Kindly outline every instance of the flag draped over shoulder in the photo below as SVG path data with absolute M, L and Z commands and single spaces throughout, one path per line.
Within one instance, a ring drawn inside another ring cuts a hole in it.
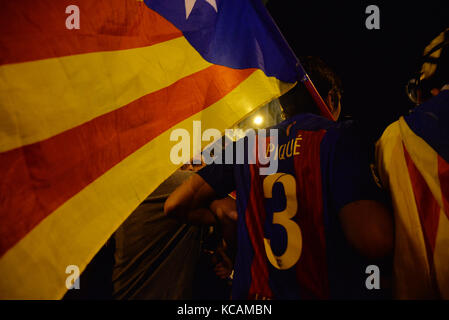
M 449 298 L 449 164 L 446 151 L 432 148 L 435 144 L 414 132 L 402 117 L 387 128 L 378 142 L 376 148 L 378 166 L 382 181 L 390 191 L 395 214 L 394 292 L 395 298 L 410 299 Z M 447 144 L 446 140 L 435 146 Z
M 292 87 L 298 76 L 297 61 L 259 0 L 169 0 L 151 1 L 121 0 L 75 1 L 80 11 L 80 29 L 66 29 L 67 8 L 74 1 L 52 0 L 28 1 L 1 1 L 0 9 L 0 299 L 60 299 L 66 291 L 66 266 L 75 265 L 82 271 L 108 238 L 141 201 L 179 166 L 170 162 L 170 131 L 182 127 L 192 133 L 192 120 L 202 120 L 203 130 L 213 127 L 222 131 L 256 108 L 277 97 Z

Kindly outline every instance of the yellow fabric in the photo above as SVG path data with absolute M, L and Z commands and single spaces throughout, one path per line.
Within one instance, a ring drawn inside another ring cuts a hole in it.
M 0 152 L 2 152 L 40 141 L 77 126 L 90 120 L 119 108 L 145 95 L 163 88 L 182 78 L 211 66 L 187 41 L 184 36 L 147 47 L 105 52 L 97 52 L 0 66 L 0 146 Z
M 448 227 L 449 223 L 443 209 L 441 189 L 439 184 L 437 154 L 423 139 L 413 133 L 403 118 L 401 118 L 386 129 L 376 146 L 377 165 L 381 179 L 384 185 L 391 193 L 395 218 L 395 242 L 394 265 L 394 294 L 397 299 L 425 299 L 442 297 L 449 298 L 448 292 L 449 286 L 448 270 L 449 264 L 449 231 Z M 423 233 L 416 205 L 415 199 L 403 149 L 403 143 L 415 166 L 420 172 L 429 188 L 440 206 L 440 218 L 434 255 L 437 284 L 433 283 L 425 245 Z
M 437 63 L 426 62 L 422 65 L 421 72 L 422 73 L 420 78 L 421 80 L 425 79 L 429 79 L 435 72 L 437 67 Z M 445 41 L 445 33 L 449 28 L 448 28 L 437 36 L 436 38 L 432 40 L 430 44 L 424 49 L 423 56 L 425 55 L 438 45 Z M 442 49 L 438 49 L 429 56 L 432 58 L 438 59 L 441 55 Z
M 72 198 L 46 218 L 0 259 L 0 299 L 57 299 L 62 297 L 66 290 L 65 283 L 68 276 L 65 272 L 67 265 L 77 265 L 82 272 L 88 263 L 109 237 L 134 209 L 149 194 L 178 167 L 169 161 L 170 149 L 178 142 L 170 142 L 169 137 L 172 129 L 183 128 L 189 131 L 192 137 L 193 121 L 202 120 L 203 129 L 212 128 L 223 130 L 230 127 L 244 116 L 259 106 L 284 93 L 294 85 L 286 84 L 272 77 L 266 77 L 262 71 L 257 70 L 224 98 L 202 111 L 185 120 L 163 133 L 115 166 Z

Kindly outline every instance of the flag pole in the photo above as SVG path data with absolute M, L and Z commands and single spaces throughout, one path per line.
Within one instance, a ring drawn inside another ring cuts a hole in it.
M 298 58 L 292 49 L 282 33 L 273 18 L 268 12 L 265 6 L 261 6 L 266 10 L 262 10 L 262 13 L 269 18 L 274 26 L 276 31 L 283 41 L 283 43 L 288 49 L 293 56 L 296 61 L 296 70 L 299 74 L 303 74 L 302 79 L 299 79 L 306 87 L 316 105 L 319 109 L 322 115 L 323 116 L 335 122 L 335 119 L 328 107 L 320 95 L 310 78 L 301 64 Z M 256 1 L 255 4 L 260 4 L 260 1 Z
M 305 85 L 305 86 L 310 94 L 316 105 L 319 109 L 322 115 L 330 120 L 335 121 L 337 121 L 336 120 L 333 115 L 330 111 L 329 108 L 324 101 L 317 90 L 312 81 L 302 66 L 299 61 L 299 66 L 302 70 L 304 75 L 302 79 L 299 80 Z

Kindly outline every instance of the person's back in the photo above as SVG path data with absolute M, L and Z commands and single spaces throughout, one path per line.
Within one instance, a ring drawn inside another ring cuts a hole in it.
M 270 148 L 278 162 L 278 170 L 274 175 L 260 176 L 258 164 L 231 165 L 223 176 L 233 176 L 232 183 L 215 183 L 217 174 L 212 165 L 199 173 L 219 195 L 224 195 L 236 186 L 237 195 L 239 248 L 237 253 L 233 291 L 233 298 L 238 299 L 314 299 L 343 298 L 367 298 L 370 294 L 365 285 L 365 270 L 369 263 L 358 254 L 346 241 L 338 216 L 341 209 L 347 204 L 360 200 L 381 200 L 382 196 L 372 179 L 369 164 L 368 151 L 352 122 L 336 123 L 314 114 L 302 114 L 291 117 L 274 128 L 278 130 L 278 145 Z
M 113 235 L 115 242 L 114 263 L 112 275 L 112 298 L 121 300 L 144 299 L 192 299 L 194 290 L 199 286 L 194 280 L 194 273 L 200 258 L 201 246 L 200 238 L 202 232 L 200 228 L 183 224 L 177 220 L 167 218 L 163 213 L 163 205 L 168 196 L 174 189 L 194 173 L 187 170 L 177 170 L 141 203 L 122 224 Z
M 233 299 L 289 299 L 366 298 L 373 294 L 365 286 L 367 261 L 360 255 L 376 260 L 388 254 L 392 246 L 392 230 L 390 214 L 382 203 L 383 195 L 374 182 L 369 163 L 369 147 L 362 139 L 350 122 L 339 123 L 296 109 L 302 105 L 313 110 L 313 102 L 303 86 L 299 85 L 280 99 L 282 108 L 288 119 L 272 129 L 268 147 L 270 163 L 277 162 L 277 170 L 268 175 L 262 175 L 261 161 L 227 164 L 214 163 L 206 166 L 172 194 L 165 204 L 165 213 L 182 217 L 185 210 L 204 210 L 204 204 L 216 197 L 222 198 L 236 189 L 238 218 L 238 246 L 235 264 L 232 294 Z M 332 82 L 325 79 L 316 86 L 324 93 L 328 93 L 326 100 L 337 119 L 340 111 L 339 96 Z M 330 74 L 327 67 L 313 58 L 307 71 L 316 70 L 325 77 Z M 249 161 L 255 144 L 251 143 L 251 136 L 246 136 L 243 145 Z M 238 151 L 238 142 L 227 146 Z M 255 140 L 264 138 L 259 134 Z
M 395 220 L 394 291 L 395 297 L 401 299 L 416 299 L 449 298 L 449 125 L 449 86 L 443 86 L 449 82 L 447 66 L 449 48 L 445 47 L 446 69 L 440 61 L 438 68 L 431 65 L 442 58 L 441 50 L 437 50 L 438 57 L 429 56 L 431 63 L 424 63 L 419 81 L 425 83 L 419 87 L 420 93 L 411 95 L 417 97 L 430 95 L 431 90 L 434 97 L 428 98 L 409 115 L 402 117 L 387 128 L 377 143 L 377 157 L 378 167 L 382 182 L 390 191 L 395 213 Z M 444 41 L 444 32 L 428 46 L 427 52 Z M 426 75 L 428 69 L 434 70 Z

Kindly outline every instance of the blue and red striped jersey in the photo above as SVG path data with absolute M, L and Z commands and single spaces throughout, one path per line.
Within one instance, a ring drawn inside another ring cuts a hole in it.
M 204 179 L 222 197 L 236 189 L 237 195 L 238 223 L 238 249 L 234 268 L 233 299 L 304 299 L 359 298 L 367 296 L 365 267 L 368 265 L 346 242 L 338 220 L 338 213 L 345 204 L 359 200 L 374 200 L 383 201 L 383 194 L 374 181 L 370 167 L 370 146 L 364 142 L 352 121 L 336 123 L 317 115 L 303 114 L 291 118 L 274 127 L 278 132 L 278 142 L 274 157 L 279 160 L 277 173 L 266 176 L 260 175 L 258 164 L 210 164 L 198 172 Z

